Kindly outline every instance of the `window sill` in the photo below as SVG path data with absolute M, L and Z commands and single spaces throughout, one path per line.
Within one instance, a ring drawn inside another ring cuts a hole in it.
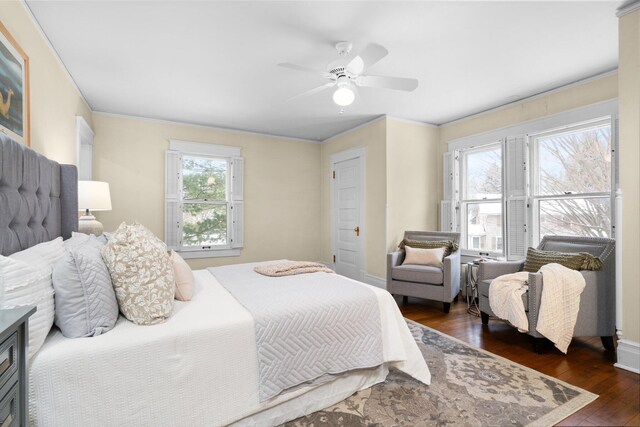
M 177 251 L 183 259 L 196 259 L 209 258 L 228 257 L 241 256 L 241 249 L 222 249 L 220 250 L 209 250 L 187 251 Z

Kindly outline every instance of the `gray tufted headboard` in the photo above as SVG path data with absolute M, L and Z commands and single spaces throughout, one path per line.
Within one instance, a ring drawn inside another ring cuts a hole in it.
M 66 239 L 71 236 L 72 231 L 77 231 L 78 225 L 77 171 L 74 165 L 60 165 L 29 148 L 12 140 L 4 135 L 0 135 L 0 254 L 6 256 L 39 243 L 51 240 L 61 236 Z

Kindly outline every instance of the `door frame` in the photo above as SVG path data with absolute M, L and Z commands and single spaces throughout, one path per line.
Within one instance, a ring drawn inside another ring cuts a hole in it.
M 365 188 L 365 176 L 366 172 L 365 165 L 365 147 L 360 146 L 355 148 L 332 154 L 329 161 L 330 197 L 331 235 L 331 249 L 334 256 L 337 252 L 337 219 L 335 213 L 334 199 L 335 195 L 335 180 L 331 177 L 334 170 L 334 165 L 343 161 L 355 159 L 359 159 L 360 175 L 360 192 L 359 196 L 360 204 L 360 212 L 359 225 L 360 229 L 359 252 L 359 277 L 356 279 L 364 282 L 366 274 L 366 249 L 365 240 L 367 230 L 365 220 L 366 209 Z

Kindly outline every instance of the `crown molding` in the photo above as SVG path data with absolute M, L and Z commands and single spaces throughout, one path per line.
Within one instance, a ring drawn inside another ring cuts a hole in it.
M 600 79 L 618 74 L 618 69 L 617 68 L 580 80 L 561 86 L 524 98 L 505 104 L 489 109 L 472 114 L 447 122 L 438 125 L 442 127 L 453 125 L 472 119 L 500 111 L 514 106 L 523 104 L 556 93 Z
M 617 17 L 620 18 L 626 15 L 634 12 L 638 10 L 640 10 L 640 0 L 628 0 L 623 3 L 620 7 L 618 7 L 616 14 Z
M 415 120 L 408 119 L 400 117 L 388 115 L 386 115 L 387 118 L 396 121 L 411 124 L 427 127 L 436 129 L 440 126 L 432 123 Z
M 326 143 L 331 141 L 339 137 L 354 131 L 372 124 L 385 119 L 387 118 L 387 116 L 383 114 L 354 127 L 338 133 L 320 142 L 325 143 Z
M 129 115 L 98 111 L 93 111 L 94 115 L 125 119 L 159 123 L 170 125 L 190 127 L 204 129 L 257 136 L 275 139 L 282 139 L 297 142 L 317 144 L 320 144 L 324 141 L 292 137 L 273 134 L 262 133 L 258 132 L 239 129 L 215 126 L 204 125 L 185 122 L 168 120 L 145 117 L 141 116 Z
M 90 111 L 93 111 L 91 105 L 87 101 L 84 95 L 70 73 L 66 66 L 61 59 L 58 53 L 52 44 L 50 40 L 40 25 L 37 19 L 29 7 L 25 0 L 20 0 L 20 3 L 27 14 L 32 23 L 46 43 L 58 64 L 77 92 L 79 96 Z

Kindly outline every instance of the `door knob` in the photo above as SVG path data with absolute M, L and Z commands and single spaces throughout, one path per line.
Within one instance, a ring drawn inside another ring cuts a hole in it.
M 358 227 L 357 225 L 354 229 L 354 233 L 355 232 L 357 237 L 359 237 L 360 231 L 359 225 Z

